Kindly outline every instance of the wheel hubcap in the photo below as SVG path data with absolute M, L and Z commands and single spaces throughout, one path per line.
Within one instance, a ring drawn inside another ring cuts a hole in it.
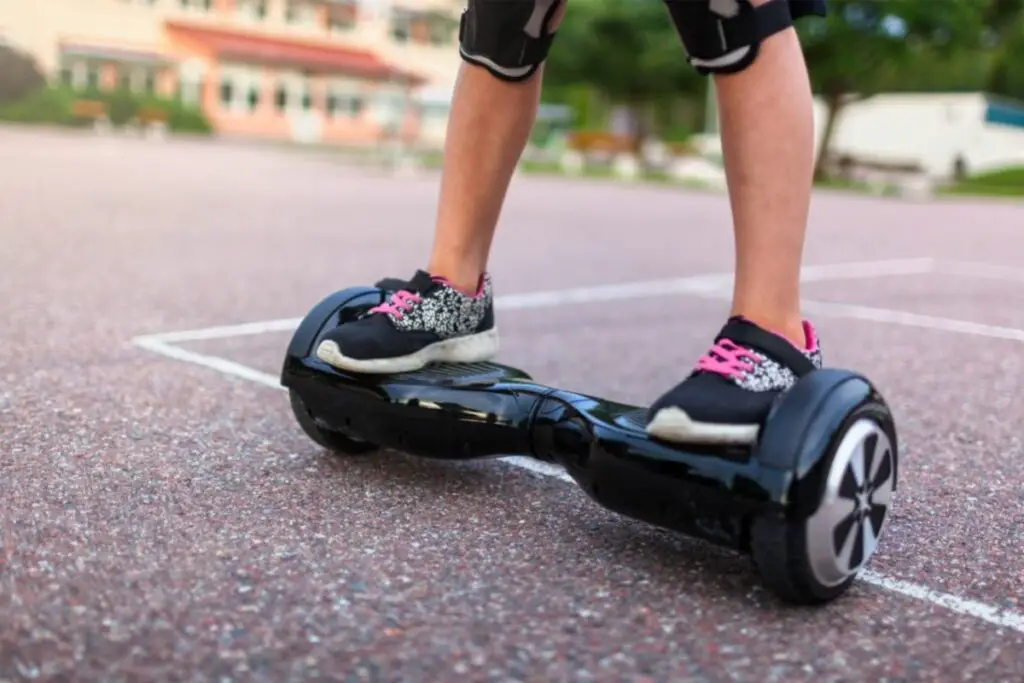
M 827 586 L 837 585 L 862 569 L 874 552 L 885 527 L 895 487 L 895 453 L 888 435 L 872 420 L 860 419 L 847 430 L 837 448 L 827 478 L 821 504 L 807 522 L 807 543 L 811 568 L 817 580 Z

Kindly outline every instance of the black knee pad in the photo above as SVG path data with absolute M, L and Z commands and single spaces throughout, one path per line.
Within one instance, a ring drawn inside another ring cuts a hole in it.
M 793 26 L 794 19 L 808 15 L 825 16 L 824 0 L 771 0 L 756 7 L 747 0 L 664 0 L 686 51 L 690 63 L 701 74 L 734 73 L 744 70 L 756 60 L 761 42 L 772 35 Z
M 523 81 L 533 75 L 546 58 L 555 34 L 551 27 L 554 15 L 567 0 L 470 0 L 461 17 L 459 36 L 461 57 L 467 62 L 484 67 L 497 78 L 508 81 Z

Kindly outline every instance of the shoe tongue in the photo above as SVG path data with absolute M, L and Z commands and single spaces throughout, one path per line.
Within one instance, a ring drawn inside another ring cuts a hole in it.
M 737 315 L 729 318 L 719 334 L 719 338 L 728 336 L 731 334 L 739 332 L 740 334 L 752 332 L 757 333 L 764 333 L 761 329 L 743 316 Z
M 413 277 L 409 281 L 409 286 L 412 291 L 419 293 L 425 293 L 438 284 L 436 282 L 430 274 L 422 270 L 417 270 Z

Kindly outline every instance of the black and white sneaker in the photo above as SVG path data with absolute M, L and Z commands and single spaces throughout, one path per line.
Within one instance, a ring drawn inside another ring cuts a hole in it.
M 385 374 L 416 371 L 433 362 L 467 363 L 491 360 L 498 352 L 498 334 L 494 319 L 491 277 L 486 273 L 481 276 L 477 291 L 471 295 L 457 290 L 447 281 L 421 270 L 408 282 L 390 294 L 386 302 L 370 310 L 365 316 L 337 327 L 326 334 L 317 349 L 317 357 L 335 367 L 352 372 Z M 391 285 L 396 285 L 396 280 L 386 280 Z
M 817 333 L 809 321 L 803 321 L 804 345 L 800 349 L 787 340 L 739 316 L 727 321 L 712 345 L 685 379 L 655 401 L 649 409 L 647 431 L 650 435 L 668 441 L 693 444 L 750 445 L 756 442 L 763 421 L 777 396 L 792 387 L 800 377 L 822 367 L 822 355 Z

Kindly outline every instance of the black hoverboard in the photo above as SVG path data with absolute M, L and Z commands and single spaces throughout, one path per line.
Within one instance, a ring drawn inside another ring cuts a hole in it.
M 458 460 L 515 454 L 561 465 L 589 496 L 611 511 L 749 554 L 766 585 L 785 601 L 807 604 L 826 603 L 845 592 L 868 562 L 884 530 L 896 488 L 898 456 L 894 420 L 881 394 L 864 378 L 847 370 L 823 369 L 807 375 L 777 400 L 753 447 L 686 447 L 658 442 L 644 433 L 644 409 L 540 384 L 523 371 L 496 363 L 436 364 L 416 372 L 387 375 L 350 374 L 319 361 L 314 352 L 324 333 L 384 301 L 385 289 L 358 286 L 331 294 L 310 310 L 291 337 L 280 381 L 290 391 L 291 405 L 300 426 L 313 441 L 336 454 L 356 455 L 384 447 L 427 458 Z

